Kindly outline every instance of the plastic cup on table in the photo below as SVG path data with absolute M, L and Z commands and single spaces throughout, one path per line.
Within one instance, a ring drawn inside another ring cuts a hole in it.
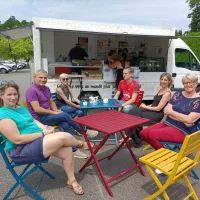
M 103 103 L 106 103 L 104 104 L 108 103 L 108 99 L 106 98 L 104 98 L 103 101 Z
M 83 101 L 83 106 L 87 106 L 87 101 Z

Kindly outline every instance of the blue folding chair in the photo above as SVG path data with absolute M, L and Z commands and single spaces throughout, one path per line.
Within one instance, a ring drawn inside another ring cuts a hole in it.
M 0 137 L 0 152 L 5 163 L 7 169 L 9 170 L 16 182 L 11 188 L 8 192 L 3 199 L 3 200 L 7 200 L 17 186 L 21 186 L 37 199 L 41 200 L 45 200 L 41 195 L 37 193 L 38 190 L 40 186 L 45 175 L 52 179 L 55 179 L 55 177 L 42 167 L 43 162 L 44 163 L 48 163 L 48 159 L 46 159 L 40 162 L 27 164 L 17 164 L 12 161 L 9 160 L 4 150 L 5 146 L 5 142 L 2 137 L 1 135 Z M 42 174 L 39 182 L 35 190 L 26 184 L 24 180 L 38 169 L 41 170 Z M 20 167 L 24 166 L 24 168 L 20 174 L 16 173 L 15 168 L 20 166 Z M 33 164 L 33 168 L 32 166 Z
M 168 149 L 172 151 L 174 151 L 179 152 L 181 148 L 182 144 L 182 143 L 167 142 L 159 142 L 166 147 Z M 199 178 L 195 171 L 193 169 L 191 172 L 195 179 L 199 179 Z

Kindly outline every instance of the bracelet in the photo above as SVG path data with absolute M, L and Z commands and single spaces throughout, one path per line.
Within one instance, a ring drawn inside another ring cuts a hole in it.
M 42 137 L 46 136 L 45 135 L 43 131 L 42 132 Z

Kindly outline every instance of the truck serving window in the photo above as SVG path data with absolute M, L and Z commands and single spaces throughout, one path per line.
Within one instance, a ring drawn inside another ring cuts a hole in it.
M 195 71 L 200 70 L 200 65 L 199 67 L 198 63 L 196 59 L 189 50 L 177 48 L 175 50 L 175 61 L 176 67 L 186 68 L 186 69 Z

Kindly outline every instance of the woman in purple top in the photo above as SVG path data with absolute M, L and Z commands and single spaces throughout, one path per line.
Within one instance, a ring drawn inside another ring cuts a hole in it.
M 156 150 L 161 148 L 164 146 L 159 142 L 163 141 L 168 142 L 183 143 L 185 135 L 193 133 L 200 130 L 200 97 L 198 93 L 196 93 L 196 88 L 198 84 L 198 78 L 196 74 L 188 73 L 182 78 L 182 82 L 184 87 L 184 92 L 176 92 L 172 97 L 170 101 L 164 110 L 164 114 L 168 117 L 161 123 L 155 125 L 145 129 L 140 132 L 140 137 L 145 141 L 151 145 Z

